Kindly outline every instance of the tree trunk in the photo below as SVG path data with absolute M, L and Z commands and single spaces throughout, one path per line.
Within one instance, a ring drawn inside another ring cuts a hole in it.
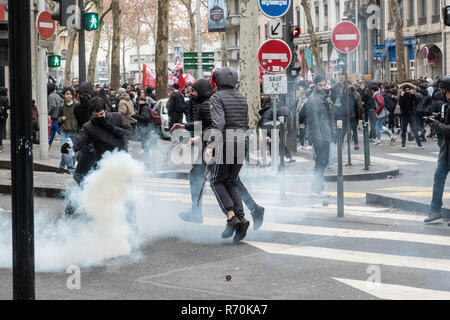
M 397 72 L 398 81 L 401 82 L 407 80 L 406 67 L 405 52 L 403 32 L 403 20 L 400 11 L 398 0 L 389 0 L 390 8 L 392 16 L 395 22 L 395 32 L 396 50 Z
M 168 45 L 169 23 L 169 0 L 158 0 L 158 27 L 157 31 L 156 52 L 156 59 L 155 63 L 156 75 L 156 91 L 157 99 L 161 99 L 168 96 Z
M 251 0 L 241 0 L 241 9 L 240 14 L 241 18 L 240 31 L 240 90 L 246 97 L 249 108 L 248 110 L 249 120 L 249 126 L 256 128 L 259 117 L 258 112 L 260 109 L 260 98 L 259 73 L 258 62 L 258 51 L 259 43 L 254 39 L 258 39 L 258 29 L 254 27 L 258 25 L 258 8 L 257 1 Z
M 98 53 L 100 42 L 103 23 L 100 22 L 97 30 L 95 30 L 93 42 L 89 61 L 87 80 L 88 82 L 93 83 L 95 82 L 95 77 L 96 65 Z M 100 18 L 101 15 L 102 17 L 103 11 L 103 0 L 102 0 L 94 2 L 96 3 L 97 12 Z
M 73 55 L 75 41 L 78 33 L 77 31 L 73 29 L 71 33 L 69 43 L 67 55 L 66 59 L 65 74 L 65 79 L 64 86 L 66 87 L 70 87 L 71 83 L 71 67 Z
M 125 83 L 127 82 L 126 75 L 125 57 L 126 52 L 125 43 L 125 39 L 123 39 L 122 42 L 122 57 L 123 73 L 123 83 Z
M 112 5 L 111 3 L 112 8 L 113 28 L 112 50 L 111 71 L 111 86 L 114 90 L 118 90 L 120 86 L 120 43 L 121 23 L 120 0 L 112 0 Z
M 192 12 L 192 0 L 189 0 L 188 3 L 187 10 L 189 18 L 190 30 L 190 52 L 195 52 L 196 50 L 197 42 L 196 27 L 194 14 L 196 14 Z
M 309 3 L 307 0 L 302 0 L 301 4 L 304 9 L 305 15 L 307 21 L 308 27 L 308 32 L 310 40 L 310 46 L 316 62 L 313 66 L 313 69 L 316 76 L 320 74 L 321 75 L 325 75 L 325 72 L 322 66 L 322 62 L 319 48 L 318 43 L 314 29 L 314 25 L 313 25 Z
M 108 68 L 109 82 L 111 82 L 111 44 L 112 40 L 109 36 L 108 41 L 108 48 L 106 56 L 107 64 Z
M 221 49 L 221 55 L 222 67 L 228 66 L 227 65 L 227 58 L 228 60 L 227 53 L 227 34 L 226 32 L 222 32 L 220 33 Z

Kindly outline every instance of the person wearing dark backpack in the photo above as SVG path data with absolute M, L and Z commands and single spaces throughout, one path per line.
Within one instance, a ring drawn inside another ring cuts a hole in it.
M 423 149 L 423 147 L 418 134 L 416 126 L 415 117 L 415 107 L 417 103 L 417 97 L 411 91 L 411 86 L 407 85 L 404 85 L 399 99 L 399 103 L 401 111 L 402 140 L 402 149 L 406 149 L 406 137 L 408 124 L 409 124 L 416 140 L 418 148 Z
M 171 94 L 167 103 L 167 106 L 169 118 L 169 129 L 176 123 L 183 123 L 183 116 L 186 111 L 186 106 L 185 99 L 184 95 L 179 91 L 180 87 L 178 83 L 174 83 L 173 86 L 173 93 Z

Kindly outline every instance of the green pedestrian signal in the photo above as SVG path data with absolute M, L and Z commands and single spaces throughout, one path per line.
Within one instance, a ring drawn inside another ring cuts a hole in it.
M 83 16 L 83 29 L 87 31 L 93 31 L 98 29 L 99 22 L 99 18 L 97 13 L 93 13 L 89 12 L 90 13 L 84 13 Z
M 48 67 L 53 68 L 57 68 L 61 66 L 61 56 L 57 55 L 49 55 L 48 58 Z

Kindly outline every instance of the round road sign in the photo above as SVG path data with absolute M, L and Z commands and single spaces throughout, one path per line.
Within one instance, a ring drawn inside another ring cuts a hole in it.
M 361 37 L 360 32 L 357 26 L 350 22 L 341 22 L 334 28 L 332 36 L 332 41 L 335 48 L 340 52 L 345 53 L 349 53 L 355 50 L 359 46 Z
M 262 69 L 268 72 L 273 73 L 281 73 L 290 65 L 292 57 L 292 53 L 290 47 L 282 40 L 273 39 L 265 42 L 260 46 L 258 56 L 259 63 Z
M 51 13 L 48 11 L 44 11 L 40 12 L 36 21 L 38 31 L 41 37 L 47 40 L 51 38 L 55 32 L 56 28 L 56 26 L 55 22 L 51 17 Z
M 289 9 L 291 5 L 292 0 L 258 0 L 258 4 L 260 9 L 263 14 L 270 18 L 276 18 L 281 17 L 285 15 Z

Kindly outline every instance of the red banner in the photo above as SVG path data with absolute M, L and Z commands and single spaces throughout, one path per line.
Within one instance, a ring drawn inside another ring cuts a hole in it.
M 5 6 L 4 4 L 0 4 L 0 20 L 3 20 L 1 21 L 5 20 Z
M 142 85 L 145 87 L 149 87 L 156 88 L 156 76 L 155 71 L 149 68 L 148 67 L 145 63 L 143 66 L 143 76 Z

